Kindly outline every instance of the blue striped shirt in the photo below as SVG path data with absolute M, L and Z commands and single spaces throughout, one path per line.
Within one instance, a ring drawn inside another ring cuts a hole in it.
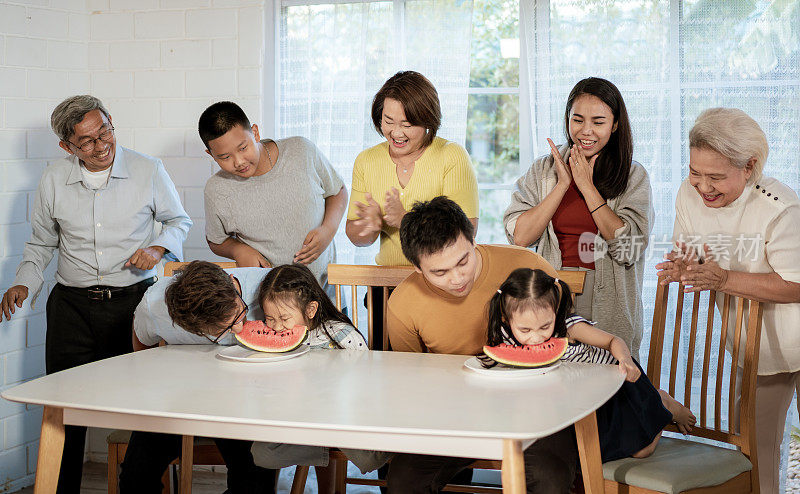
M 605 364 L 617 364 L 618 362 L 608 350 L 583 343 L 575 341 L 576 342 L 570 342 L 566 351 L 560 360 L 574 362 L 581 362 Z M 595 324 L 578 315 L 572 315 L 565 320 L 567 329 L 576 324 L 582 322 L 590 324 Z M 513 345 L 517 345 L 503 327 L 503 343 Z

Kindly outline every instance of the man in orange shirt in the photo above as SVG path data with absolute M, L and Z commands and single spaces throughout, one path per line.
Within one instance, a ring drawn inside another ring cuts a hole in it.
M 474 240 L 474 227 L 459 206 L 441 195 L 427 202 L 417 203 L 402 220 L 400 236 L 403 253 L 415 267 L 415 271 L 396 288 L 389 300 L 387 325 L 391 347 L 396 351 L 424 352 L 473 355 L 480 354 L 486 341 L 488 319 L 486 304 L 512 271 L 521 267 L 543 270 L 554 277 L 558 273 L 539 255 L 527 249 L 510 246 L 475 245 Z M 577 451 L 573 427 L 568 428 L 537 441 L 524 452 L 527 492 L 541 494 L 567 494 L 574 479 L 577 466 Z M 438 493 L 452 478 L 474 461 L 470 459 L 412 454 L 398 454 L 391 462 L 388 478 L 389 494 Z

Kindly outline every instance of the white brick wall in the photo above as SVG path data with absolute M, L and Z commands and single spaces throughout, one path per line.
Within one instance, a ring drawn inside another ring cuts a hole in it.
M 88 58 L 89 16 L 84 1 L 68 0 L 39 0 L 35 6 L 14 2 L 4 2 L 0 7 L 0 88 L 0 172 L 0 289 L 3 293 L 11 285 L 26 242 L 30 235 L 29 210 L 41 174 L 49 160 L 63 156 L 49 127 L 49 114 L 60 99 L 68 95 L 89 90 Z M 0 390 L 44 374 L 45 321 L 43 312 L 50 282 L 48 281 L 35 308 L 31 308 L 29 301 L 13 315 L 12 320 L 0 323 Z M 12 492 L 33 482 L 42 409 L 0 400 L 0 471 L 4 489 Z M 52 280 L 53 266 L 46 271 L 46 279 Z
M 201 111 L 214 101 L 225 99 L 239 102 L 253 122 L 261 123 L 261 69 L 263 54 L 262 0 L 8 0 L 0 4 L 0 207 L 0 293 L 10 286 L 30 232 L 29 215 L 39 178 L 48 161 L 64 155 L 49 127 L 49 114 L 60 100 L 72 94 L 90 93 L 102 98 L 112 115 L 120 144 L 162 158 L 195 224 L 184 248 L 187 259 L 218 259 L 208 250 L 204 237 L 203 185 L 216 168 L 197 136 L 196 125 Z M 0 390 L 44 373 L 45 301 L 53 281 L 47 282 L 34 309 L 27 302 L 10 321 L 0 322 Z M 0 473 L 12 491 L 32 483 L 35 470 L 41 409 L 0 400 Z M 89 455 L 103 460 L 106 449 L 103 432 L 89 433 Z M 45 274 L 51 281 L 55 265 L 53 261 Z

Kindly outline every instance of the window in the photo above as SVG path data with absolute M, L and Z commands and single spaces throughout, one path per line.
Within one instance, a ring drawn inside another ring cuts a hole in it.
M 697 115 L 706 108 L 718 106 L 739 107 L 761 124 L 771 147 L 764 173 L 800 190 L 800 144 L 796 138 L 800 133 L 800 38 L 796 27 L 800 25 L 800 1 L 778 2 L 706 2 L 698 0 L 612 0 L 600 2 L 588 0 L 521 0 L 522 44 L 529 49 L 523 63 L 522 85 L 531 102 L 531 144 L 534 156 L 547 153 L 545 137 L 559 136 L 562 143 L 564 102 L 573 84 L 582 78 L 595 75 L 612 80 L 624 95 L 634 134 L 634 158 L 649 171 L 656 217 L 645 269 L 643 294 L 645 330 L 640 356 L 645 361 L 649 342 L 648 326 L 653 312 L 656 284 L 655 267 L 670 245 L 674 216 L 674 200 L 679 186 L 688 174 L 688 134 Z M 796 421 L 792 410 L 789 422 Z
M 643 296 L 645 329 L 652 314 L 656 280 L 654 266 L 666 251 L 672 233 L 675 194 L 688 172 L 687 134 L 699 112 L 716 105 L 741 108 L 758 121 L 768 136 L 770 151 L 764 174 L 774 176 L 796 190 L 800 189 L 800 44 L 800 0 L 708 2 L 697 0 L 398 0 L 387 1 L 283 0 L 279 20 L 279 126 L 281 136 L 305 135 L 327 154 L 348 184 L 355 155 L 382 139 L 373 129 L 368 116 L 372 96 L 388 76 L 401 69 L 416 69 L 430 78 L 439 91 L 444 116 L 441 136 L 464 145 L 472 157 L 480 185 L 479 242 L 506 243 L 502 219 L 516 180 L 537 156 L 548 153 L 547 136 L 564 143 L 563 112 L 568 92 L 578 80 L 592 75 L 607 78 L 617 85 L 624 95 L 634 134 L 634 158 L 649 171 L 656 217 L 646 265 Z M 371 263 L 376 249 L 354 249 L 341 231 L 337 241 L 340 262 Z M 646 356 L 649 334 L 644 334 L 642 356 Z
M 520 173 L 519 143 L 519 5 L 516 0 L 499 2 L 490 0 L 410 0 L 347 2 L 309 2 L 283 0 L 279 18 L 278 128 L 280 136 L 302 135 L 312 140 L 329 158 L 349 186 L 353 162 L 358 153 L 382 140 L 373 127 L 369 115 L 372 98 L 386 79 L 399 70 L 416 69 L 431 80 L 439 93 L 443 115 L 443 126 L 438 135 L 465 146 L 472 156 L 481 186 L 480 242 L 506 242 L 502 230 L 502 215 L 512 183 Z M 340 262 L 372 263 L 378 244 L 369 249 L 355 249 L 346 238 L 342 229 L 337 237 L 337 252 Z
M 472 158 L 480 188 L 480 215 L 478 233 L 478 241 L 482 243 L 507 243 L 502 221 L 515 181 L 524 172 L 519 163 L 529 164 L 530 159 L 520 160 L 519 27 L 519 1 L 475 0 L 472 19 L 472 31 L 466 148 Z

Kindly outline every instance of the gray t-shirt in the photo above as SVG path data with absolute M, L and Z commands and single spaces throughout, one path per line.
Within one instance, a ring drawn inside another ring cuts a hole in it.
M 209 179 L 205 187 L 206 238 L 217 245 L 232 236 L 257 250 L 274 266 L 293 262 L 294 256 L 302 247 L 304 239 L 309 232 L 322 224 L 325 211 L 325 198 L 335 195 L 343 188 L 343 181 L 327 159 L 311 141 L 301 137 L 292 137 L 276 141 L 279 151 L 278 159 L 273 168 L 263 175 L 246 178 L 241 178 L 221 170 Z M 334 242 L 313 262 L 308 266 L 324 288 L 327 282 L 327 265 L 336 259 Z

